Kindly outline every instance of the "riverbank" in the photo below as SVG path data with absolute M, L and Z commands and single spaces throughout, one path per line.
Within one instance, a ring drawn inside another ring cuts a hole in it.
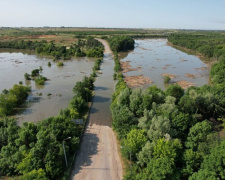
M 200 53 L 190 49 L 183 47 L 175 45 L 172 43 L 168 41 L 167 44 L 169 46 L 174 47 L 174 48 L 184 52 L 188 54 L 194 55 L 198 57 L 200 59 L 211 69 L 212 65 L 218 61 L 214 58 L 209 58 L 203 54 Z

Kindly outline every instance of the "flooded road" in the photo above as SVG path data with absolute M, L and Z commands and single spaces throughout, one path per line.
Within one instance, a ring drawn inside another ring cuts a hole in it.
M 196 86 L 201 86 L 208 83 L 209 79 L 209 69 L 206 64 L 197 57 L 193 55 L 189 55 L 183 52 L 172 47 L 167 45 L 167 39 L 142 39 L 140 40 L 135 40 L 135 49 L 127 53 L 120 53 L 121 61 L 126 62 L 130 64 L 132 68 L 136 68 L 138 69 L 124 73 L 124 75 L 129 76 L 133 76 L 142 75 L 148 77 L 152 82 L 152 84 L 156 84 L 160 88 L 164 89 L 164 78 L 163 74 L 167 74 L 174 75 L 172 82 L 186 81 L 191 83 Z
M 72 180 L 122 180 L 122 167 L 120 159 L 118 153 L 118 149 L 115 135 L 111 127 L 111 115 L 110 110 L 111 98 L 114 88 L 113 73 L 114 63 L 113 58 L 106 41 L 103 41 L 106 50 L 104 54 L 104 58 L 101 67 L 102 74 L 96 79 L 95 86 L 95 96 L 93 100 L 93 104 L 90 111 L 89 121 L 87 125 L 86 130 L 83 137 L 80 150 L 79 150 L 71 177 Z
M 10 89 L 15 84 L 20 82 L 18 81 L 23 81 L 23 83 L 32 87 L 32 92 L 27 99 L 31 102 L 28 107 L 18 115 L 16 116 L 19 125 L 23 122 L 37 122 L 48 117 L 55 116 L 59 113 L 60 109 L 66 108 L 73 96 L 72 90 L 76 82 L 81 80 L 85 75 L 88 76 L 92 72 L 92 68 L 95 60 L 91 58 L 75 58 L 68 61 L 64 61 L 64 67 L 58 67 L 52 59 L 35 55 L 18 52 L 11 53 L 7 52 L 0 52 L 0 70 L 1 74 L 0 79 L 0 92 L 4 89 Z M 30 74 L 33 69 L 39 69 L 40 66 L 42 66 L 43 70 L 41 74 L 49 79 L 44 86 L 36 86 L 34 81 L 25 81 L 24 76 L 25 72 Z M 51 67 L 48 67 L 48 62 L 51 62 Z M 38 102 L 33 102 L 35 100 Z

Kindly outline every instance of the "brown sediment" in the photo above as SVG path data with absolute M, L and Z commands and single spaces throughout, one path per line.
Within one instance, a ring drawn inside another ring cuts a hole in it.
M 165 66 L 160 69 L 164 69 L 164 70 L 168 68 L 169 67 Z
M 142 87 L 142 86 L 147 84 L 151 84 L 152 82 L 149 78 L 142 75 L 139 75 L 135 76 L 124 76 L 124 80 L 127 84 L 129 87 Z
M 144 50 L 148 50 L 146 48 L 140 47 L 140 49 Z
M 172 79 L 176 78 L 177 76 L 172 74 L 166 73 L 162 73 L 161 75 L 170 77 Z
M 18 64 L 22 63 L 24 62 L 17 61 L 16 59 L 15 63 Z
M 122 72 L 125 73 L 131 71 L 135 71 L 142 68 L 141 66 L 140 68 L 140 66 L 136 68 L 132 68 L 130 64 L 131 61 L 124 61 L 126 62 L 120 61 L 121 69 L 122 67 Z
M 188 89 L 187 88 L 195 85 L 195 84 L 187 81 L 182 80 L 180 81 L 179 81 L 176 83 L 184 89 Z
M 26 36 L 23 38 L 54 38 L 58 36 L 55 35 L 34 35 L 30 36 Z
M 183 61 L 188 61 L 188 60 L 181 58 L 178 60 Z
M 193 68 L 196 70 L 204 70 L 208 68 L 209 67 L 203 67 L 199 68 Z
M 186 77 L 192 78 L 193 79 L 197 77 L 195 76 L 197 75 L 193 74 L 186 73 Z

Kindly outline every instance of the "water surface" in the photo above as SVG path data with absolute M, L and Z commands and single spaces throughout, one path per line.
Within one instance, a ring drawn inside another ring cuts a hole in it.
M 121 53 L 120 55 L 122 61 L 130 61 L 130 65 L 134 68 L 141 67 L 141 68 L 135 71 L 131 71 L 123 74 L 129 76 L 140 75 L 142 74 L 147 77 L 148 77 L 152 80 L 154 85 L 155 84 L 164 90 L 164 78 L 163 73 L 167 73 L 171 74 L 176 75 L 176 78 L 171 81 L 176 82 L 182 80 L 190 82 L 197 86 L 201 86 L 208 83 L 209 79 L 209 69 L 206 64 L 197 57 L 196 56 L 187 54 L 168 45 L 166 39 L 140 39 L 135 41 L 135 49 L 127 53 Z M 187 74 L 192 74 L 195 78 L 187 77 Z
M 4 52 L 0 52 L 0 92 L 4 89 L 10 89 L 14 84 L 18 84 L 19 81 L 23 81 L 23 85 L 24 84 L 31 86 L 32 90 L 31 94 L 29 96 L 27 100 L 31 102 L 27 109 L 23 111 L 17 116 L 19 125 L 23 122 L 36 122 L 49 117 L 57 115 L 62 108 L 66 108 L 73 96 L 72 90 L 74 86 L 77 81 L 81 81 L 84 76 L 88 76 L 92 72 L 92 68 L 94 64 L 94 58 L 75 58 L 71 60 L 63 62 L 65 66 L 61 67 L 56 66 L 57 62 L 53 62 L 52 58 L 41 57 L 31 53 L 13 52 L 14 53 Z M 41 74 L 49 79 L 44 86 L 36 86 L 34 81 L 25 81 L 24 76 L 25 72 L 30 74 L 33 69 L 39 69 L 40 66 L 42 66 L 43 70 Z M 51 62 L 52 66 L 48 67 L 48 62 Z

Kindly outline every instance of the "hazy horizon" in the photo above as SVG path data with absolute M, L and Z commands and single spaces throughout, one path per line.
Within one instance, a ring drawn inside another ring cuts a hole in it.
M 188 1 L 180 0 L 168 0 L 162 1 L 143 0 L 139 1 L 131 0 L 119 1 L 117 0 L 106 2 L 102 0 L 93 1 L 89 0 L 82 1 L 74 0 L 67 0 L 63 1 L 55 0 L 41 1 L 29 0 L 10 0 L 4 1 L 2 0 L 0 8 L 0 27 L 42 27 L 46 26 L 53 27 L 78 27 L 95 28 L 125 28 L 158 29 L 171 29 L 216 30 L 225 30 L 225 13 L 224 9 L 225 5 L 225 1 L 221 0 L 214 1 L 210 0 L 200 0 L 196 1 L 192 0 Z

